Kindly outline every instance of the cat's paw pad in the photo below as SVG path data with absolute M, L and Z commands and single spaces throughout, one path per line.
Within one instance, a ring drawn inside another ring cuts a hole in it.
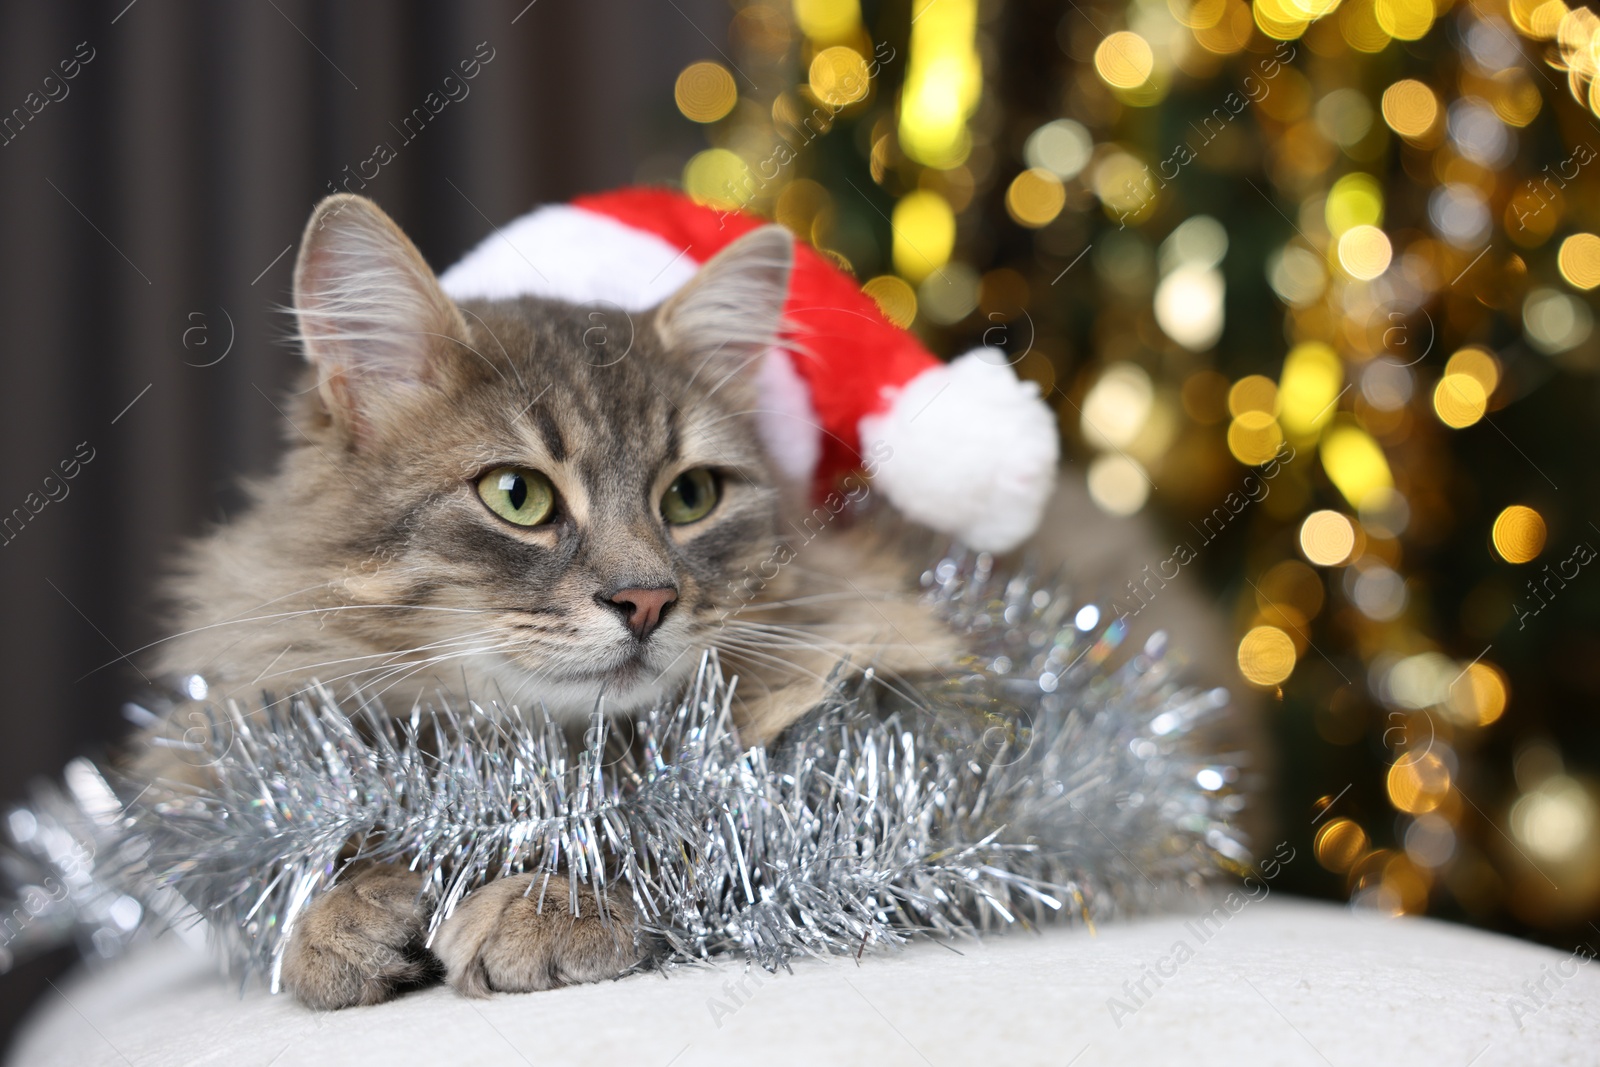
M 285 986 L 308 1006 L 319 1011 L 383 1002 L 402 990 L 440 977 L 438 961 L 423 947 L 427 910 L 419 900 L 422 877 L 406 869 L 375 865 L 351 873 L 330 890 L 314 900 L 296 924 L 284 956 L 282 973 Z
M 441 927 L 432 948 L 444 964 L 450 985 L 467 996 L 486 996 L 493 992 L 529 992 L 617 977 L 643 958 L 635 939 L 635 914 L 632 904 L 615 893 L 607 895 L 604 917 L 589 886 L 578 886 L 579 915 L 572 914 L 568 879 L 540 874 L 517 875 L 493 881 L 467 897 Z

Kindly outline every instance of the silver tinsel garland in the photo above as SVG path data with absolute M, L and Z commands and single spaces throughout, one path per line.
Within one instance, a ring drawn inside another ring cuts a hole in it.
M 731 725 L 732 679 L 709 652 L 683 698 L 631 721 L 598 723 L 578 746 L 544 718 L 460 697 L 398 719 L 358 693 L 342 699 L 322 687 L 250 708 L 214 706 L 189 755 L 215 775 L 215 789 L 135 793 L 81 760 L 68 769 L 69 794 L 52 789 L 10 815 L 7 869 L 35 936 L 74 927 L 100 955 L 120 949 L 141 926 L 204 927 L 240 975 L 263 974 L 276 990 L 281 955 L 306 904 L 352 860 L 399 861 L 425 873 L 435 927 L 466 894 L 489 879 L 525 870 L 567 871 L 573 893 L 625 893 L 636 905 L 651 960 L 662 965 L 732 952 L 771 970 L 804 953 L 852 953 L 919 934 L 950 937 L 1053 920 L 1093 922 L 1155 904 L 1249 860 L 1234 821 L 1244 800 L 1241 757 L 1209 750 L 1227 733 L 1227 694 L 1180 688 L 1159 635 L 1132 655 L 1115 656 L 1126 626 L 1053 584 L 991 574 L 989 557 L 950 555 L 922 576 L 929 603 L 966 642 L 960 669 L 911 677 L 840 676 L 829 697 L 771 747 L 743 748 Z

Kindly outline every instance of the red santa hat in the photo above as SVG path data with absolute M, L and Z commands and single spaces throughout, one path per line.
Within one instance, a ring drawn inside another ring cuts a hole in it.
M 769 352 L 756 376 L 763 442 L 784 474 L 824 494 L 868 455 L 873 459 L 875 486 L 907 517 L 984 550 L 1006 551 L 1034 532 L 1054 485 L 1059 443 L 1054 416 L 1033 383 L 1018 380 L 1002 352 L 982 347 L 945 364 L 933 357 L 912 334 L 890 323 L 854 280 L 811 247 L 797 242 L 782 343 Z M 714 210 L 668 189 L 625 189 L 542 207 L 497 231 L 440 277 L 453 299 L 502 299 L 532 294 L 582 303 L 612 303 L 632 312 L 653 308 L 687 282 L 708 258 L 764 222 L 757 217 Z

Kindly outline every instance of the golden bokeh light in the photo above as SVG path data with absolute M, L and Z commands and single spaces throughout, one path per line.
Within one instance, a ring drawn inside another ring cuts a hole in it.
M 681 113 L 692 121 L 706 123 L 718 121 L 729 113 L 737 101 L 737 89 L 732 74 L 720 64 L 712 61 L 701 61 L 689 65 L 679 74 L 674 87 L 674 98 Z
M 1352 227 L 1339 238 L 1337 252 L 1339 263 L 1350 276 L 1359 280 L 1372 280 L 1383 274 L 1389 267 L 1392 257 L 1392 246 L 1386 234 L 1375 226 L 1362 224 Z
M 1461 349 L 1454 353 L 1447 362 L 1445 370 L 1446 375 L 1458 374 L 1467 376 L 1478 382 L 1486 396 L 1492 396 L 1499 384 L 1501 371 L 1499 362 L 1494 355 L 1481 348 L 1470 346 Z
M 1216 55 L 1225 56 L 1236 54 L 1250 42 L 1255 30 L 1255 26 L 1250 6 L 1240 0 L 1224 0 L 1221 11 L 1213 25 L 1194 28 L 1195 41 L 1206 51 Z
M 1463 373 L 1447 374 L 1436 385 L 1433 396 L 1433 406 L 1440 421 L 1451 428 L 1458 429 L 1469 427 L 1479 421 L 1486 414 L 1488 396 L 1481 383 L 1475 378 Z
M 845 40 L 854 35 L 860 26 L 861 13 L 858 0 L 793 0 L 792 7 L 795 22 L 803 33 L 819 44 L 829 44 Z
M 1136 89 L 1148 81 L 1154 69 L 1154 54 L 1148 42 L 1139 34 L 1127 30 L 1110 33 L 1096 48 L 1093 58 L 1095 69 L 1102 79 L 1113 88 Z
M 917 308 L 916 295 L 911 286 L 901 278 L 893 275 L 881 275 L 871 279 L 862 286 L 863 292 L 874 300 L 889 321 L 902 328 L 908 328 L 915 319 Z
M 1377 21 L 1374 0 L 1346 0 L 1337 12 L 1340 35 L 1353 50 L 1364 53 L 1377 53 L 1386 48 L 1392 39 Z
M 1236 417 L 1249 412 L 1262 412 L 1275 417 L 1278 412 L 1278 384 L 1264 375 L 1253 374 L 1240 379 L 1228 391 L 1227 404 L 1229 413 Z
M 1384 201 L 1382 187 L 1374 176 L 1365 172 L 1355 171 L 1340 178 L 1330 188 L 1324 207 L 1324 218 L 1331 234 L 1337 238 L 1354 227 L 1361 226 L 1375 227 L 1383 221 Z
M 1544 547 L 1547 534 L 1546 525 L 1541 515 L 1532 508 L 1521 505 L 1513 505 L 1506 508 L 1497 516 L 1492 529 L 1492 542 L 1496 551 L 1506 562 L 1517 564 L 1529 562 L 1536 558 Z
M 809 69 L 809 85 L 813 94 L 817 99 L 835 109 L 842 109 L 865 98 L 870 87 L 870 78 L 866 60 L 851 47 L 838 45 L 823 49 L 814 56 Z
M 1348 502 L 1359 509 L 1370 493 L 1394 488 L 1393 478 L 1386 458 L 1381 447 L 1367 432 L 1352 424 L 1340 424 L 1326 431 L 1320 440 L 1319 451 L 1324 470 Z
M 1296 662 L 1295 643 L 1287 633 L 1275 626 L 1263 625 L 1252 628 L 1239 643 L 1237 657 L 1241 675 L 1252 684 L 1267 688 L 1275 687 L 1291 676 Z
M 1504 712 L 1509 699 L 1508 685 L 1503 674 L 1496 667 L 1486 662 L 1480 661 L 1471 664 L 1449 684 L 1446 707 L 1457 722 L 1471 726 L 1486 726 L 1498 720 Z
M 1417 755 L 1406 752 L 1391 767 L 1387 777 L 1387 790 L 1391 802 L 1398 810 L 1414 815 L 1434 811 L 1448 796 L 1451 786 L 1451 777 L 1447 767 L 1438 755 L 1430 751 Z
M 892 216 L 892 259 L 897 272 L 914 283 L 940 270 L 949 260 L 955 241 L 955 216 L 947 201 L 936 193 L 926 190 L 915 190 L 903 197 L 895 206 Z
M 1254 0 L 1253 15 L 1257 25 L 1265 36 L 1278 40 L 1295 40 L 1304 33 L 1310 20 L 1299 11 L 1298 7 L 1286 0 Z
M 966 123 L 979 102 L 982 86 L 982 66 L 976 51 L 977 0 L 914 0 L 910 49 L 900 107 L 899 146 L 912 159 L 930 167 L 949 169 L 964 162 L 972 144 Z
M 1185 0 L 1169 0 L 1169 5 L 1174 16 L 1180 24 L 1195 30 L 1209 29 L 1218 25 L 1221 21 L 1227 9 L 1226 0 L 1193 0 L 1192 4 Z
M 1559 249 L 1558 264 L 1561 275 L 1568 283 L 1581 290 L 1589 290 L 1600 284 L 1600 236 L 1588 233 L 1577 233 L 1565 239 Z
M 1337 355 L 1331 347 L 1322 342 L 1310 341 L 1296 345 L 1285 358 L 1278 391 L 1280 420 L 1284 428 L 1292 437 L 1303 438 L 1315 433 L 1332 417 L 1343 380 L 1343 367 Z
M 1301 525 L 1299 536 L 1301 551 L 1311 563 L 1321 566 L 1333 566 L 1345 563 L 1349 558 L 1355 546 L 1355 529 L 1350 519 L 1337 511 L 1319 510 L 1308 516 Z
M 1319 828 L 1314 839 L 1313 846 L 1318 863 L 1330 871 L 1341 874 L 1351 869 L 1367 852 L 1369 843 L 1368 835 L 1358 824 L 1348 818 L 1336 817 Z
M 1006 193 L 1006 206 L 1013 219 L 1025 227 L 1038 228 L 1046 225 L 1055 219 L 1065 205 L 1066 195 L 1062 182 L 1050 171 L 1035 167 L 1023 171 L 1013 180 Z
M 1419 40 L 1428 33 L 1434 23 L 1435 9 L 1432 0 L 1375 0 L 1374 9 L 1376 20 L 1381 29 L 1394 39 L 1409 41 Z
M 1239 462 L 1251 466 L 1263 465 L 1272 460 L 1279 452 L 1284 440 L 1282 431 L 1276 419 L 1269 413 L 1262 411 L 1245 411 L 1232 420 L 1227 433 L 1227 442 L 1230 451 Z
M 697 153 L 686 163 L 683 174 L 683 189 L 697 202 L 720 208 L 735 208 L 742 207 L 753 185 L 748 166 L 740 156 L 728 149 L 710 148 Z
M 1432 130 L 1440 115 L 1440 105 L 1432 89 L 1422 82 L 1412 79 L 1404 79 L 1389 86 L 1382 96 L 1381 109 L 1385 121 L 1396 133 L 1408 138 L 1423 138 Z

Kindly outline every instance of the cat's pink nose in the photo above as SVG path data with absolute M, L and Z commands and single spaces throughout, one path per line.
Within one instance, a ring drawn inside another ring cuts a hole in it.
M 641 641 L 659 626 L 668 609 L 677 599 L 677 590 L 671 587 L 627 588 L 617 591 L 609 597 L 610 602 L 624 611 L 628 627 Z

